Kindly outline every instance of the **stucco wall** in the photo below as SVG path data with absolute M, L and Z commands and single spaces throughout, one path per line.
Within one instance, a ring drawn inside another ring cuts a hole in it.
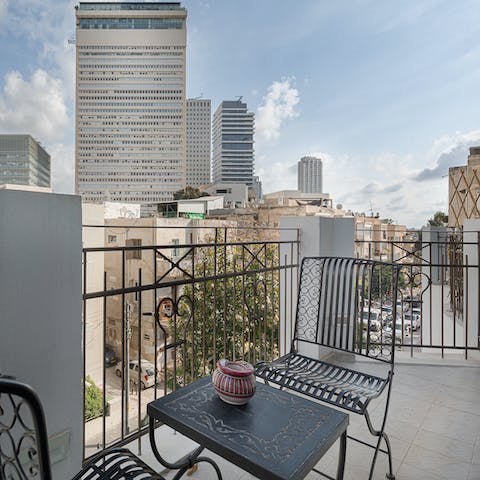
M 60 480 L 71 478 L 74 472 L 80 470 L 82 451 L 82 325 L 81 216 L 80 198 L 76 196 L 21 191 L 1 190 L 0 198 L 0 371 L 12 375 L 29 384 L 37 391 L 43 404 L 47 420 L 48 433 L 50 437 L 67 432 L 60 440 L 60 446 L 66 447 L 65 453 L 54 451 L 54 478 Z

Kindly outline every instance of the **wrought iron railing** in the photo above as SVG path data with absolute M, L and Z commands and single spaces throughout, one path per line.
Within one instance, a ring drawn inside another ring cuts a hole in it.
M 214 228 L 209 231 L 202 229 L 203 236 L 198 243 L 178 243 L 149 245 L 139 240 L 148 227 L 135 231 L 132 226 L 119 225 L 115 227 L 84 227 L 90 229 L 101 228 L 106 242 L 117 240 L 125 245 L 102 247 L 87 247 L 83 249 L 84 289 L 83 293 L 85 400 L 85 428 L 84 435 L 85 443 L 84 458 L 109 445 L 126 443 L 146 432 L 146 403 L 212 372 L 220 358 L 243 359 L 252 363 L 276 358 L 285 346 L 281 344 L 281 331 L 291 330 L 293 304 L 285 301 L 282 292 L 288 275 L 290 281 L 296 282 L 298 262 L 298 231 L 295 240 L 281 241 L 278 233 L 266 230 Z M 122 229 L 129 229 L 132 240 L 126 239 Z M 267 233 L 271 240 L 261 240 L 261 234 Z
M 401 297 L 397 307 L 396 334 L 398 347 L 409 352 L 412 357 L 417 352 L 430 352 L 439 351 L 443 359 L 446 353 L 461 353 L 467 359 L 470 352 L 480 348 L 480 309 L 478 303 L 480 296 L 480 235 L 476 232 L 451 231 L 444 229 L 435 229 L 430 232 L 410 232 L 401 240 L 355 240 L 356 257 L 398 262 L 404 265 L 400 279 Z M 388 318 L 388 311 L 381 311 L 383 324 L 393 324 L 393 319 Z

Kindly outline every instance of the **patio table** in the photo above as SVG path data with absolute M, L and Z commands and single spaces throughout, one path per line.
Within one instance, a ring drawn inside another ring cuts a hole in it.
M 318 403 L 264 384 L 257 382 L 255 395 L 246 405 L 240 406 L 229 405 L 220 400 L 215 392 L 211 383 L 211 377 L 206 377 L 162 398 L 156 400 L 148 404 L 151 430 L 155 420 L 162 422 L 206 448 L 262 480 L 302 480 L 313 468 L 339 437 L 340 439 L 340 452 L 337 473 L 337 480 L 343 479 L 347 429 L 349 418 L 347 414 Z

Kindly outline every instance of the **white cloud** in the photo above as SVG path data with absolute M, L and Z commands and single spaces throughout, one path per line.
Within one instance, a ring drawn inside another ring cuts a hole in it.
M 293 166 L 280 162 L 275 162 L 273 163 L 268 163 L 268 166 L 260 166 L 256 169 L 256 173 L 260 178 L 262 182 L 262 188 L 263 192 L 268 193 L 281 190 L 293 190 L 297 189 L 297 182 L 296 173 L 292 174 Z M 265 164 L 266 162 L 264 157 L 259 160 Z
M 63 2 L 56 0 L 18 0 L 14 2 L 0 0 L 0 24 L 3 12 L 9 15 L 4 25 L 4 34 L 9 36 L 31 51 L 35 59 L 32 64 L 40 65 L 28 79 L 18 71 L 10 71 L 5 75 L 0 98 L 0 132 L 30 133 L 41 142 L 51 156 L 51 182 L 53 191 L 61 193 L 72 193 L 74 189 L 74 131 L 73 108 L 75 72 L 75 46 L 66 42 L 75 32 L 75 0 L 67 0 Z
M 51 156 L 51 180 L 53 192 L 72 193 L 74 189 L 74 149 L 73 142 L 68 142 L 74 127 L 67 113 L 65 94 L 62 83 L 59 79 L 54 78 L 44 70 L 38 69 L 33 74 L 29 80 L 25 80 L 19 72 L 13 70 L 6 75 L 3 90 L 0 94 L 0 132 L 5 133 L 25 133 L 30 134 L 40 142 Z
M 61 81 L 49 75 L 46 71 L 38 69 L 27 82 L 18 71 L 12 71 L 6 74 L 4 88 L 0 98 L 0 129 L 5 132 L 29 133 L 36 137 L 43 142 L 48 142 L 62 139 L 67 128 L 70 128 L 62 85 Z
M 258 137 L 271 140 L 279 137 L 281 128 L 286 121 L 299 115 L 296 109 L 299 102 L 299 92 L 292 84 L 293 80 L 289 77 L 280 81 L 275 81 L 268 87 L 267 94 L 263 97 L 262 104 L 258 107 L 256 115 L 256 133 Z
M 467 161 L 468 147 L 480 144 L 480 129 L 464 133 L 458 132 L 440 137 L 432 142 L 432 146 L 425 152 L 402 154 L 391 152 L 383 152 L 376 155 L 339 155 L 313 150 L 306 154 L 322 158 L 324 177 L 323 181 L 325 193 L 330 193 L 335 205 L 341 203 L 345 209 L 357 212 L 379 212 L 382 218 L 392 218 L 398 223 L 413 227 L 420 227 L 438 210 L 448 212 L 448 179 L 443 176 L 452 162 L 465 165 Z M 295 189 L 297 185 L 296 164 L 292 164 L 291 159 L 272 161 L 264 155 L 260 155 L 257 160 L 259 176 L 264 183 L 264 192 L 270 192 L 283 189 Z M 419 165 L 426 165 L 430 167 L 420 171 Z
M 74 161 L 74 145 L 65 145 L 61 143 L 57 143 L 50 146 L 49 152 L 51 156 L 51 175 L 52 191 L 59 193 L 74 193 L 74 178 L 75 174 Z

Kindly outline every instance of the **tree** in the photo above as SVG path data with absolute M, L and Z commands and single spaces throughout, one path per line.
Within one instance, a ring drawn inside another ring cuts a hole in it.
M 202 259 L 196 262 L 195 269 L 198 280 L 184 288 L 177 300 L 176 313 L 171 319 L 169 329 L 172 334 L 171 343 L 182 344 L 177 349 L 176 380 L 176 388 L 212 372 L 216 367 L 216 362 L 222 358 L 245 360 L 251 363 L 255 363 L 261 360 L 271 360 L 278 356 L 279 326 L 279 272 L 269 269 L 274 265 L 278 265 L 278 251 L 273 245 L 232 245 L 224 247 L 220 245 L 215 249 L 211 244 L 206 248 Z M 175 387 L 171 372 L 167 381 L 168 388 Z
M 433 218 L 428 219 L 428 225 L 433 226 L 444 226 L 447 222 L 448 224 L 448 216 L 444 213 L 440 211 L 438 211 L 434 214 Z
M 374 268 L 372 274 L 372 280 L 371 291 L 373 299 L 378 299 L 387 297 L 391 297 L 391 293 L 393 288 L 393 275 L 391 266 L 379 266 Z M 399 274 L 398 281 L 397 290 L 406 286 L 405 276 L 402 271 Z
M 189 186 L 186 187 L 186 188 L 178 191 L 173 194 L 174 201 L 175 200 L 190 199 L 194 199 L 207 196 L 210 196 L 209 193 L 201 191 L 197 188 Z
M 88 421 L 94 418 L 101 416 L 103 412 L 103 396 L 102 391 L 94 382 L 90 376 L 87 376 L 85 380 L 85 421 Z

